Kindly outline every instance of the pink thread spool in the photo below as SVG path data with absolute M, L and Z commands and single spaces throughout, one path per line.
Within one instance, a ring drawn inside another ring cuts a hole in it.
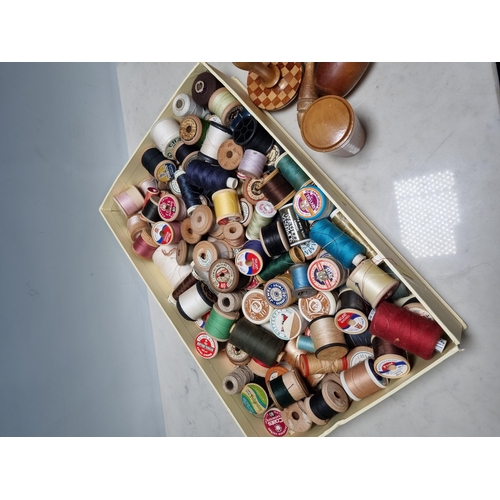
M 140 211 L 143 207 L 144 202 L 144 198 L 139 189 L 135 186 L 131 186 L 126 190 L 113 197 L 118 207 L 123 214 L 128 217 Z

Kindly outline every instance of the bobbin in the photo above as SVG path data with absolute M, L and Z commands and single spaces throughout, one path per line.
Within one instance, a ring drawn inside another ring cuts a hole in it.
M 243 297 L 241 307 L 243 315 L 252 323 L 260 325 L 269 322 L 271 315 L 274 310 L 270 303 L 266 300 L 264 291 L 260 288 L 255 288 L 252 290 L 247 291 Z
M 281 413 L 283 419 L 285 423 L 291 431 L 299 433 L 304 433 L 311 429 L 313 423 L 305 411 L 305 405 L 303 401 L 299 401 L 284 409 Z
M 243 116 L 236 124 L 233 130 L 233 138 L 236 144 L 240 145 L 245 149 L 250 149 L 258 151 L 265 155 L 267 154 L 274 144 L 274 140 L 270 134 L 255 120 L 253 116 L 249 115 L 247 116 Z

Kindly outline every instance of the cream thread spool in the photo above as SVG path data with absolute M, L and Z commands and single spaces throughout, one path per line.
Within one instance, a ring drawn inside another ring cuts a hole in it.
M 273 205 L 269 202 L 265 200 L 260 200 L 255 204 L 255 208 L 246 231 L 246 237 L 248 240 L 255 239 L 260 239 L 260 232 L 261 228 L 266 226 L 270 224 L 273 220 L 277 212 Z
M 151 137 L 159 151 L 163 154 L 164 157 L 170 160 L 174 160 L 172 152 L 176 143 L 180 141 L 179 123 L 174 118 L 164 118 L 157 121 L 152 127 L 150 131 Z
M 315 356 L 321 360 L 334 361 L 343 357 L 348 353 L 348 349 L 343 332 L 337 328 L 334 316 L 323 316 L 314 319 L 309 325 L 311 337 L 315 348 Z
M 283 419 L 285 423 L 291 431 L 298 433 L 304 433 L 308 431 L 312 428 L 313 423 L 305 411 L 305 406 L 303 401 L 299 401 L 284 409 L 281 414 Z
M 341 372 L 340 375 L 342 386 L 351 399 L 355 401 L 359 401 L 375 393 L 384 388 L 388 385 L 388 380 L 375 373 L 374 368 L 374 361 L 372 358 L 368 358 L 361 362 Z
M 184 93 L 179 93 L 175 98 L 172 107 L 172 111 L 176 117 L 183 118 L 189 115 L 195 115 L 200 118 L 204 118 L 208 114 L 208 110 L 197 104 L 189 95 Z
M 198 282 L 180 295 L 177 301 L 177 309 L 184 318 L 189 321 L 195 321 L 206 313 L 212 309 L 213 303 L 208 298 L 207 293 L 204 289 L 204 284 L 199 281 Z
M 240 310 L 242 306 L 242 299 L 246 292 L 241 290 L 236 292 L 226 293 L 219 293 L 218 298 L 218 305 L 221 310 L 225 312 L 231 312 Z
M 173 290 L 192 272 L 192 268 L 189 264 L 179 265 L 178 266 L 176 257 L 177 251 L 177 246 L 173 244 L 171 245 L 159 246 L 155 251 L 152 259 L 162 275 Z
M 208 107 L 210 111 L 220 118 L 221 121 L 224 126 L 229 126 L 243 108 L 243 107 L 239 102 L 225 87 L 221 87 L 212 94 L 208 103 Z
M 205 138 L 202 145 L 200 149 L 200 153 L 205 156 L 216 161 L 218 156 L 218 151 L 223 142 L 231 138 L 230 130 L 214 122 L 210 122 L 210 126 L 207 131 Z
M 356 266 L 347 279 L 346 285 L 370 304 L 372 308 L 376 308 L 380 302 L 389 298 L 399 286 L 399 281 L 392 277 L 377 266 L 373 261 L 366 259 Z
M 357 346 L 349 351 L 346 357 L 347 361 L 348 367 L 351 367 L 361 362 L 364 362 L 364 360 L 370 358 L 374 358 L 374 352 L 372 347 L 366 346 Z
M 283 361 L 289 364 L 293 368 L 299 368 L 300 364 L 300 357 L 308 352 L 303 350 L 297 347 L 297 337 L 287 342 L 284 349 Z M 304 375 L 303 371 L 301 375 Z

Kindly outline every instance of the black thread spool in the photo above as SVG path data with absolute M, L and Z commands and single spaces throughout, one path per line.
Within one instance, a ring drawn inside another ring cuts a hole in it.
M 213 93 L 217 90 L 223 86 L 223 85 L 214 75 L 207 71 L 198 75 L 193 82 L 191 90 L 191 96 L 194 101 L 201 106 L 208 108 L 208 103 Z
M 244 116 L 234 125 L 233 134 L 233 138 L 236 144 L 240 145 L 245 149 L 250 149 L 258 151 L 266 156 L 274 144 L 274 140 L 268 132 L 251 116 Z
M 152 223 L 159 222 L 162 220 L 159 214 L 158 209 L 159 197 L 154 195 L 149 198 L 149 199 L 146 203 L 141 212 L 141 218 L 146 221 Z
M 335 320 L 337 327 L 345 333 L 352 334 L 350 335 L 364 333 L 368 328 L 369 324 L 368 315 L 368 307 L 365 301 L 355 292 L 348 288 L 344 288 L 339 294 L 339 307 L 335 316 Z
M 179 165 L 184 171 L 186 168 L 188 163 L 194 159 L 197 155 L 200 149 L 194 145 L 186 145 L 183 141 L 179 141 L 174 147 L 172 154 Z
M 310 227 L 308 222 L 298 217 L 293 207 L 293 203 L 290 203 L 283 206 L 279 209 L 279 215 L 281 220 L 291 247 L 293 246 L 302 244 L 310 240 L 309 235 L 309 231 Z
M 166 157 L 164 157 L 162 153 L 156 148 L 150 148 L 143 152 L 141 159 L 141 163 L 146 170 L 154 177 L 155 173 L 156 167 L 162 162 L 168 161 Z
M 272 366 L 277 360 L 280 354 L 284 349 L 285 345 L 285 341 L 279 338 L 271 332 L 260 326 L 252 323 L 242 316 L 232 327 L 228 341 L 232 344 L 267 366 Z
M 260 228 L 260 239 L 266 254 L 270 257 L 278 256 L 290 250 L 290 246 L 282 223 L 280 219 L 277 219 L 266 226 Z
M 345 340 L 349 350 L 351 350 L 356 347 L 363 347 L 361 346 L 372 347 L 372 334 L 368 328 L 366 331 L 360 334 L 352 334 L 344 333 Z
M 306 410 L 312 421 L 320 425 L 324 425 L 332 418 L 338 414 L 346 411 L 349 406 L 349 398 L 342 386 L 332 380 L 329 380 L 322 384 L 321 392 L 317 392 L 306 400 Z
M 278 408 L 282 410 L 298 401 L 302 400 L 309 395 L 309 391 L 303 379 L 296 369 L 287 372 L 268 381 L 268 389 L 271 397 Z

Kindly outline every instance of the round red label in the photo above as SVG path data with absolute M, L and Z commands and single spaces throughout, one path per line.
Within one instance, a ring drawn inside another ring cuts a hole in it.
M 274 408 L 267 410 L 264 416 L 264 424 L 267 432 L 273 436 L 280 437 L 285 436 L 288 432 L 288 428 L 282 418 L 280 411 Z
M 216 341 L 210 336 L 204 332 L 200 332 L 195 338 L 195 348 L 198 354 L 205 359 L 211 359 L 217 354 L 218 350 L 218 345 Z

